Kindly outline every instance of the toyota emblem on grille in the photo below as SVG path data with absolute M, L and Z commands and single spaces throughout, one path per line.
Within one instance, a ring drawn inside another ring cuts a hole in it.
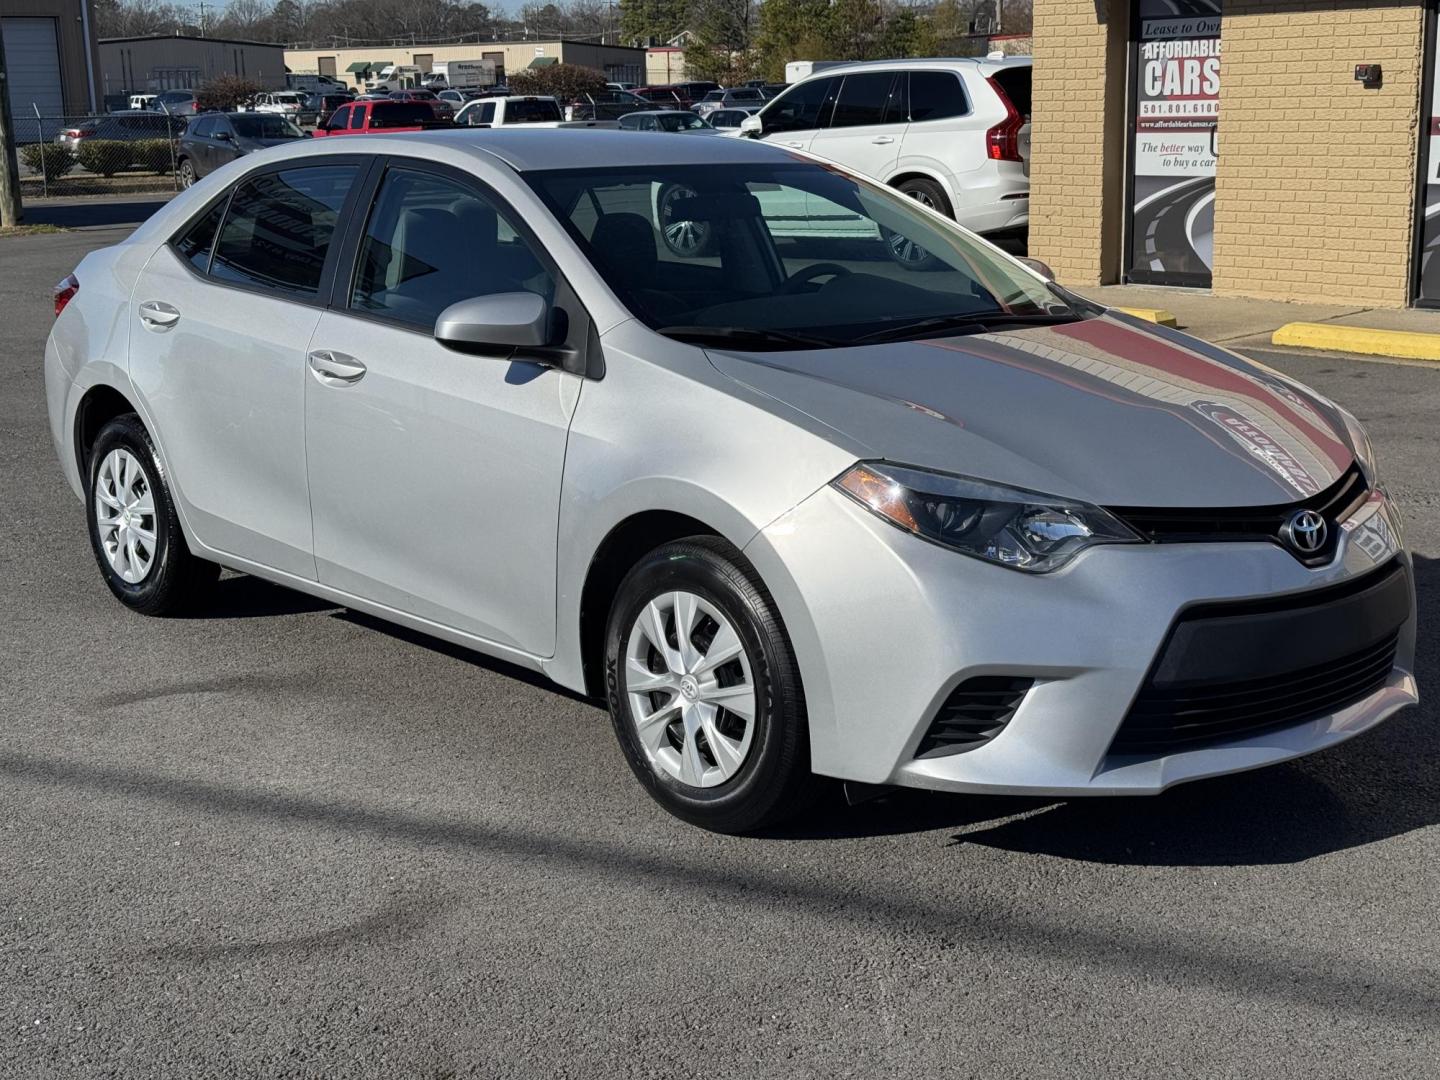
M 1301 555 L 1313 555 L 1323 548 L 1327 540 L 1328 528 L 1326 521 L 1319 513 L 1308 509 L 1298 511 L 1291 515 L 1281 528 L 1281 536 L 1285 543 Z

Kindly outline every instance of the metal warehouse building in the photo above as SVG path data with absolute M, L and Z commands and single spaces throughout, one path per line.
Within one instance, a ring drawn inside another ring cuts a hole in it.
M 1440 260 L 1430 258 L 1440 242 L 1440 143 L 1435 94 L 1436 13 L 1433 0 L 1037 0 L 1035 7 L 1031 251 L 1073 284 L 1128 282 L 1212 288 L 1216 294 L 1392 306 L 1440 301 Z
M 93 32 L 93 11 L 90 0 L 4 0 L 0 5 L 0 18 L 7 69 L 10 104 L 21 138 L 25 136 L 27 118 L 33 118 L 37 109 L 45 117 L 93 110 L 98 92 Z
M 101 39 L 99 46 L 102 96 L 110 102 L 136 92 L 156 93 L 174 89 L 194 89 L 219 75 L 233 75 L 246 78 L 267 89 L 283 88 L 285 84 L 284 48 L 279 44 L 173 34 Z
M 643 82 L 646 71 L 646 53 L 644 49 L 558 39 L 385 47 L 372 46 L 336 49 L 290 49 L 285 51 L 285 62 L 292 73 L 318 73 L 336 78 L 348 85 L 360 86 L 387 65 L 414 65 L 424 72 L 430 71 L 435 63 L 462 60 L 494 60 L 499 77 L 532 67 L 560 62 L 585 66 L 604 71 L 610 80 Z

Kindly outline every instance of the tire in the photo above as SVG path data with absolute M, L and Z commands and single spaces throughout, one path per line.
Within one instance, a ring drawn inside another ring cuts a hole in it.
M 612 604 L 605 639 L 606 692 L 613 724 L 624 754 L 639 781 L 666 810 L 689 823 L 720 833 L 749 833 L 775 826 L 804 808 L 818 786 L 810 773 L 807 721 L 803 691 L 793 649 L 769 593 L 739 551 L 719 538 L 700 536 L 668 543 L 647 554 L 624 578 Z M 653 611 L 663 612 L 659 630 L 684 668 L 700 674 L 679 677 L 639 623 Z M 689 657 L 683 656 L 677 627 L 682 606 L 692 616 Z M 709 659 L 728 655 L 737 640 L 740 653 L 701 674 Z M 666 679 L 669 684 L 653 692 L 637 688 Z M 641 727 L 639 720 L 663 714 L 666 719 Z M 694 599 L 680 601 L 666 612 L 666 605 L 675 597 Z
M 949 200 L 941 186 L 935 181 L 925 178 L 914 178 L 897 185 L 897 190 L 909 197 L 953 219 L 954 213 Z
M 659 189 L 656 205 L 661 236 L 666 248 L 673 254 L 682 258 L 699 258 L 711 254 L 714 242 L 714 229 L 712 223 L 703 221 L 673 220 L 673 205 L 678 200 L 695 197 L 697 192 L 686 184 L 668 184 Z
M 188 188 L 194 185 L 197 179 L 193 164 L 189 159 L 181 159 L 178 168 L 180 184 L 182 188 Z
M 892 259 L 907 270 L 922 271 L 936 270 L 946 268 L 943 262 L 909 239 L 882 227 L 882 236 Z M 899 192 L 953 219 L 953 212 L 948 199 L 939 184 L 929 179 L 915 178 L 896 185 Z
M 216 564 L 196 558 L 189 549 L 182 532 L 167 481 L 146 429 L 134 413 L 113 418 L 101 430 L 92 445 L 86 491 L 86 514 L 92 549 L 108 588 L 124 605 L 142 614 L 162 616 L 191 610 L 207 597 L 221 570 Z M 124 529 L 110 519 L 124 504 L 132 507 Z M 102 507 L 108 519 L 101 521 Z

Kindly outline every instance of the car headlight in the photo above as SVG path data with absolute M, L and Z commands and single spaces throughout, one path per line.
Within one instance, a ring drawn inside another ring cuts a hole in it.
M 1063 566 L 1083 550 L 1098 544 L 1143 542 L 1142 538 L 1105 510 L 1093 505 L 963 477 L 877 462 L 861 462 L 833 481 L 833 485 L 897 527 L 963 554 L 1021 571 L 1045 573 Z
M 1369 486 L 1373 488 L 1378 486 L 1377 470 L 1373 448 L 1369 436 L 1358 419 L 1347 410 L 1337 406 L 1337 410 L 1345 423 L 1348 441 Z

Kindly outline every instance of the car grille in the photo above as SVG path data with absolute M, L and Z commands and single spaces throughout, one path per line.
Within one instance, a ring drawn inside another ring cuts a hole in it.
M 1410 614 L 1410 584 L 1402 564 L 1397 561 L 1379 571 L 1343 585 L 1270 602 L 1205 604 L 1181 614 L 1110 747 L 1113 754 L 1141 754 L 1186 750 L 1246 737 L 1330 714 L 1374 693 L 1385 685 L 1394 666 L 1400 629 Z
M 955 689 L 942 706 L 917 749 L 916 758 L 933 758 L 972 750 L 989 742 L 1005 728 L 1034 682 L 1029 677 L 981 676 L 966 680 Z
M 1224 507 L 1188 508 L 1109 507 L 1112 513 L 1149 540 L 1161 543 L 1232 541 L 1267 541 L 1282 545 L 1281 528 L 1288 518 L 1298 510 L 1311 509 L 1321 514 L 1329 525 L 1327 542 L 1318 552 L 1305 556 L 1292 552 L 1306 566 L 1325 565 L 1333 558 L 1340 531 L 1338 527 L 1369 494 L 1368 484 L 1358 466 L 1353 464 L 1334 484 L 1312 497 L 1296 503 L 1234 508 Z

